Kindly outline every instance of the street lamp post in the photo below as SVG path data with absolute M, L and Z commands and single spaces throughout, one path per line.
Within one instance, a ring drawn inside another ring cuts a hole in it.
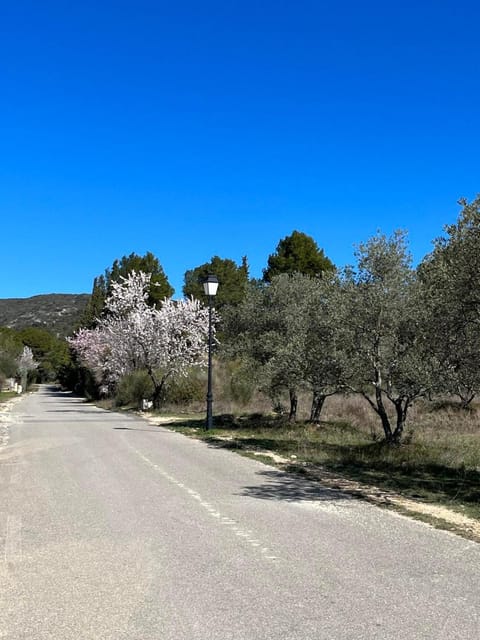
M 208 372 L 207 401 L 206 430 L 212 429 L 213 421 L 212 406 L 213 402 L 212 385 L 212 300 L 215 295 L 216 295 L 219 283 L 217 277 L 213 275 L 208 275 L 203 282 L 204 290 L 205 294 L 208 298 L 209 318 L 208 351 Z

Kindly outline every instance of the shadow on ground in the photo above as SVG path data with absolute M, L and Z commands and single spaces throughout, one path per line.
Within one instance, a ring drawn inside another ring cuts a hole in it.
M 263 483 L 256 485 L 245 487 L 240 495 L 245 496 L 268 500 L 278 500 L 294 502 L 303 501 L 310 501 L 353 500 L 352 496 L 347 495 L 335 490 L 323 487 L 320 483 L 311 481 L 301 477 L 272 469 L 259 472 L 257 475 L 265 479 Z
M 384 489 L 400 492 L 412 498 L 430 499 L 466 503 L 476 505 L 480 504 L 480 473 L 475 470 L 462 470 L 449 468 L 445 466 L 429 464 L 409 466 L 403 462 L 386 462 L 378 460 L 361 461 L 348 459 L 344 462 L 323 464 L 324 469 L 346 475 L 350 478 L 366 484 L 379 486 Z
M 300 474 L 308 474 L 310 469 L 321 475 L 322 470 L 332 472 L 336 475 L 387 491 L 400 493 L 407 497 L 420 499 L 428 502 L 461 505 L 480 514 L 480 469 L 456 468 L 421 460 L 422 452 L 416 451 L 415 444 L 405 444 L 394 448 L 382 442 L 336 442 L 328 441 L 329 436 L 341 439 L 343 434 L 354 431 L 350 425 L 327 423 L 319 425 L 319 430 L 313 439 L 305 441 L 301 435 L 301 428 L 297 439 L 293 429 L 284 430 L 285 421 L 274 416 L 267 417 L 254 414 L 240 418 L 227 415 L 215 417 L 215 426 L 221 430 L 221 435 L 215 430 L 201 436 L 210 446 L 237 451 L 266 451 L 288 458 L 293 454 L 298 458 L 298 464 L 291 464 L 283 469 Z M 185 420 L 180 428 L 200 430 L 205 424 L 200 420 Z M 264 492 L 267 496 L 270 490 L 277 495 L 282 495 L 282 491 L 272 487 Z M 301 461 L 308 463 L 306 468 L 301 466 Z

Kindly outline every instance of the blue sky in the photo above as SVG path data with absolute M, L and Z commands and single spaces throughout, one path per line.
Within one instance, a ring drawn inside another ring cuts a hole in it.
M 296 229 L 311 235 L 338 266 L 353 262 L 353 245 L 381 230 L 407 229 L 415 262 L 431 250 L 431 241 L 459 214 L 458 197 L 474 198 L 480 190 L 479 158 L 480 52 L 478 33 L 480 5 L 464 1 L 268 1 L 172 2 L 136 0 L 66 2 L 53 0 L 0 2 L 0 254 L 1 258 L 0 297 L 21 297 L 50 292 L 90 292 L 93 278 L 125 254 L 151 251 L 159 258 L 172 285 L 180 295 L 184 272 L 218 255 L 238 261 L 247 254 L 253 277 L 258 277 L 279 240 Z

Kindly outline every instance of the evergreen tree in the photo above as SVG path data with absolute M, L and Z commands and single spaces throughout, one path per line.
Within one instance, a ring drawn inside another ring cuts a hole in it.
M 80 325 L 89 328 L 95 328 L 97 321 L 101 316 L 104 308 L 107 292 L 107 288 L 105 278 L 105 276 L 101 275 L 94 279 L 92 293 L 84 312 L 81 320 Z
M 26 327 L 18 332 L 19 337 L 22 341 L 23 345 L 31 349 L 34 359 L 38 363 L 37 372 L 37 379 L 40 381 L 52 381 L 56 379 L 61 368 L 69 364 L 70 360 L 69 347 L 66 341 L 55 336 L 46 329 L 39 327 Z
M 163 299 L 172 297 L 174 290 L 170 284 L 158 259 L 151 252 L 147 252 L 143 257 L 134 253 L 115 260 L 110 268 L 106 269 L 104 275 L 99 276 L 94 279 L 91 297 L 83 315 L 80 326 L 88 328 L 94 328 L 104 313 L 106 299 L 111 293 L 113 283 L 121 282 L 123 278 L 127 278 L 133 271 L 151 274 L 148 302 L 149 306 L 157 306 Z
M 332 272 L 335 268 L 333 264 L 318 246 L 313 238 L 299 231 L 294 231 L 291 235 L 282 239 L 277 246 L 275 253 L 269 256 L 267 268 L 263 270 L 263 280 L 270 283 L 274 276 L 284 273 L 292 274 L 296 272 L 313 277 L 319 277 L 325 272 Z
M 137 273 L 141 272 L 151 274 L 148 304 L 152 306 L 173 295 L 174 290 L 171 286 L 159 261 L 151 252 L 147 252 L 144 256 L 140 256 L 132 252 L 129 256 L 124 256 L 119 260 L 115 260 L 111 268 L 106 270 L 105 275 L 106 295 L 110 295 L 112 288 L 112 283 L 121 282 L 121 278 L 127 278 L 134 271 Z
M 242 263 L 239 267 L 232 259 L 223 259 L 214 255 L 210 261 L 186 272 L 184 278 L 185 283 L 183 287 L 183 292 L 185 296 L 191 296 L 204 302 L 205 296 L 202 282 L 209 274 L 213 274 L 219 279 L 219 285 L 218 292 L 215 298 L 215 306 L 218 310 L 227 305 L 237 305 L 244 299 L 248 280 L 248 265 L 246 256 L 242 258 Z
M 251 379 L 257 381 L 261 389 L 270 396 L 274 405 L 280 405 L 280 398 L 287 392 L 289 400 L 289 420 L 295 421 L 297 416 L 298 394 L 300 390 L 312 391 L 311 421 L 318 421 L 325 398 L 338 390 L 339 367 L 335 357 L 335 345 L 334 330 L 329 315 L 330 289 L 337 284 L 333 278 L 318 279 L 296 273 L 276 275 L 269 285 L 259 282 L 252 283 L 248 288 L 246 298 L 237 308 L 229 310 L 225 315 L 225 341 L 223 348 L 226 355 L 241 359 L 250 373 Z
M 6 327 L 0 327 L 0 380 L 7 377 L 14 377 L 17 369 L 16 359 L 21 353 L 23 345 L 18 333 L 13 329 Z

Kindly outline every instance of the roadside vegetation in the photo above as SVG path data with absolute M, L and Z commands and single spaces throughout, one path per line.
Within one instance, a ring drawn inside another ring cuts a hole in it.
M 434 241 L 433 251 L 414 268 L 403 230 L 388 236 L 379 233 L 357 246 L 353 265 L 338 269 L 312 238 L 298 231 L 282 239 L 268 259 L 261 280 L 250 279 L 247 257 L 240 262 L 218 257 L 186 271 L 182 300 L 172 299 L 173 288 L 154 254 L 124 256 L 94 280 L 92 294 L 75 334 L 62 342 L 40 329 L 0 329 L 0 376 L 40 381 L 53 380 L 108 407 L 153 411 L 162 416 L 176 415 L 172 428 L 206 439 L 213 445 L 232 448 L 249 455 L 280 456 L 285 469 L 309 474 L 330 472 L 415 499 L 442 504 L 480 519 L 480 416 L 477 401 L 480 388 L 480 196 L 470 203 L 463 200 L 457 222 L 446 226 L 444 236 Z M 214 272 L 220 283 L 214 314 L 214 430 L 203 431 L 209 315 L 200 280 Z
M 71 361 L 70 351 L 65 339 L 59 338 L 48 330 L 40 327 L 28 327 L 20 329 L 15 329 L 8 327 L 0 327 L 0 392 L 15 392 L 20 384 L 23 392 L 36 383 L 56 381 Z
M 205 431 L 205 400 L 206 374 L 199 371 L 172 389 L 172 393 L 161 410 L 142 413 L 154 423 L 207 442 L 212 446 L 228 449 L 280 467 L 286 470 L 320 479 L 323 483 L 365 497 L 365 491 L 352 491 L 338 482 L 339 477 L 355 481 L 389 494 L 395 494 L 433 505 L 440 505 L 480 521 L 480 406 L 474 402 L 465 410 L 457 398 L 451 397 L 429 401 L 421 398 L 412 409 L 409 426 L 400 445 L 392 446 L 385 442 L 381 425 L 374 410 L 359 395 L 338 393 L 327 398 L 322 410 L 322 420 L 310 422 L 310 397 L 302 392 L 299 397 L 299 414 L 295 423 L 288 419 L 288 392 L 278 398 L 275 413 L 268 395 L 251 389 L 251 381 L 243 379 L 243 387 L 239 382 L 237 368 L 216 359 L 214 366 L 214 429 Z M 122 387 L 121 403 L 112 398 L 101 400 L 101 406 L 118 410 L 138 410 L 142 392 L 136 376 L 131 376 Z M 196 399 L 186 400 L 193 393 Z M 232 380 L 236 392 L 232 394 Z
M 17 397 L 17 393 L 13 392 L 5 391 L 1 391 L 0 394 L 0 404 L 5 402 L 15 397 Z
M 218 360 L 214 364 L 214 384 L 215 412 L 214 429 L 205 431 L 205 396 L 206 374 L 196 370 L 179 384 L 171 387 L 165 405 L 159 410 L 142 413 L 155 423 L 189 436 L 204 440 L 212 446 L 228 449 L 279 466 L 283 469 L 320 479 L 324 484 L 352 492 L 337 481 L 340 477 L 429 504 L 443 506 L 480 521 L 480 407 L 474 401 L 466 411 L 455 398 L 432 401 L 419 400 L 412 409 L 411 429 L 407 430 L 401 444 L 393 447 L 385 442 L 375 412 L 357 395 L 336 394 L 325 401 L 320 422 L 309 422 L 309 397 L 301 393 L 299 419 L 294 423 L 288 420 L 288 414 L 280 405 L 274 413 L 269 396 L 257 391 L 248 395 L 249 381 L 240 386 L 236 369 Z M 148 379 L 140 373 L 123 379 L 118 396 L 97 401 L 102 408 L 131 411 L 137 411 L 149 386 Z M 232 394 L 232 378 L 237 392 Z M 366 493 L 353 491 L 363 497 Z M 15 394 L 1 394 L 6 398 Z M 244 395 L 238 393 L 239 385 Z
M 207 441 L 216 446 L 230 449 L 274 463 L 280 463 L 282 468 L 320 478 L 322 470 L 390 492 L 433 504 L 443 505 L 480 521 L 480 414 L 476 406 L 465 413 L 460 407 L 448 403 L 438 406 L 421 403 L 415 408 L 414 429 L 406 434 L 401 446 L 390 447 L 383 439 L 372 410 L 368 409 L 355 397 L 336 396 L 327 400 L 322 422 L 315 424 L 302 420 L 293 425 L 286 419 L 275 415 L 253 414 L 225 414 L 216 417 L 214 430 L 205 431 L 203 416 L 183 418 L 177 412 L 175 419 L 165 424 L 170 428 Z

